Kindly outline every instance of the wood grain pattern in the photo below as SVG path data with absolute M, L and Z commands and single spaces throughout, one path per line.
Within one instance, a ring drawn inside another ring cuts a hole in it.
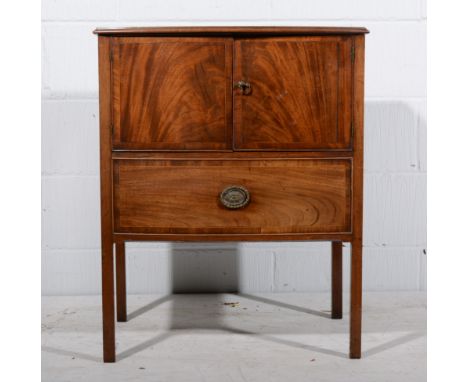
M 102 275 L 102 301 L 103 323 L 103 356 L 104 362 L 115 362 L 115 321 L 114 298 L 114 258 L 113 249 L 112 184 L 111 136 L 111 107 L 110 66 L 109 57 L 111 40 L 108 38 L 100 37 L 98 42 L 99 56 L 99 85 L 100 137 L 100 157 L 101 199 L 101 253 Z
M 283 27 L 171 27 L 95 30 L 99 36 L 102 273 L 104 362 L 115 362 L 114 262 L 113 247 L 116 243 L 117 298 L 118 320 L 125 320 L 125 241 L 213 241 L 332 240 L 332 317 L 342 316 L 342 241 L 351 242 L 350 358 L 361 358 L 363 160 L 364 40 L 365 28 Z M 251 203 L 243 209 L 229 211 L 219 203 L 219 193 L 229 185 L 242 185 L 251 192 Z M 240 79 L 252 83 L 252 94 L 242 95 L 236 90 L 233 113 L 232 84 Z
M 198 27 L 139 27 L 117 28 L 98 28 L 93 32 L 98 35 L 121 36 L 169 36 L 173 35 L 182 36 L 232 36 L 255 35 L 259 36 L 264 35 L 274 36 L 281 35 L 348 35 L 365 34 L 370 32 L 366 28 L 358 27 L 305 27 L 301 26 L 297 27 L 285 26 L 280 27 L 276 26 L 271 27 L 257 26 L 236 27 L 234 26 L 225 27 L 217 26 L 202 26 Z
M 354 78 L 353 86 L 354 90 L 353 115 L 355 128 L 355 132 L 353 142 L 354 155 L 353 166 L 353 203 L 352 221 L 353 229 L 353 238 L 351 244 L 351 278 L 350 319 L 350 358 L 361 359 L 361 336 L 362 314 L 362 238 L 363 216 L 363 180 L 364 174 L 363 170 L 364 140 L 364 36 L 356 36 L 354 40 L 355 47 Z
M 349 160 L 252 160 L 239 161 L 220 160 L 216 161 L 184 160 L 152 161 L 139 161 L 119 160 L 114 163 L 115 232 L 171 233 L 176 234 L 207 233 L 216 234 L 294 233 L 325 232 L 341 233 L 350 231 L 350 198 L 351 164 Z M 219 203 L 219 193 L 229 185 L 241 185 L 247 188 L 251 195 L 251 202 L 247 207 L 237 210 L 228 210 Z
M 116 292 L 117 314 L 117 322 L 127 322 L 127 313 L 126 290 L 126 263 L 125 242 L 120 242 L 115 244 L 115 252 L 116 264 L 115 268 L 116 278 Z
M 174 234 L 166 233 L 162 234 L 136 233 L 113 233 L 114 242 L 135 241 L 167 241 L 190 242 L 238 242 L 247 241 L 251 242 L 268 241 L 332 241 L 337 240 L 349 243 L 352 239 L 352 233 L 293 233 L 271 234 L 260 233 L 256 234 L 250 234 L 246 233 L 242 234 L 219 234 L 214 233 L 208 234 Z
M 147 151 L 114 151 L 112 154 L 113 159 L 120 159 L 137 160 L 142 159 L 153 160 L 162 159 L 166 160 L 171 159 L 184 159 L 188 158 L 206 160 L 227 159 L 231 160 L 260 159 L 307 159 L 316 158 L 333 159 L 340 158 L 351 159 L 353 155 L 350 151 L 294 151 L 290 152 L 284 151 L 257 151 L 253 152 L 249 151 L 217 152 L 192 152 L 188 153 L 184 152 L 169 152 Z
M 280 150 L 309 149 L 349 149 L 351 133 L 351 97 L 352 93 L 351 74 L 351 55 L 352 39 L 341 37 L 296 37 L 290 38 L 239 39 L 235 41 L 235 49 L 234 82 L 242 80 L 251 83 L 252 93 L 246 96 L 240 91 L 234 92 L 234 118 L 235 140 L 234 145 L 236 149 L 276 149 Z
M 342 283 L 342 251 L 343 243 L 340 241 L 332 241 L 332 257 L 331 261 L 332 267 L 332 283 L 331 287 L 332 291 L 331 318 L 336 319 L 342 319 L 342 296 L 343 292 Z
M 119 38 L 113 48 L 114 145 L 115 149 L 199 149 L 203 150 L 224 149 L 230 147 L 232 132 L 231 116 L 232 112 L 231 90 L 232 44 L 231 39 L 177 38 Z
M 351 53 L 352 39 L 340 37 L 304 37 L 294 38 L 239 39 L 235 41 L 235 50 L 234 81 L 245 80 L 252 85 L 252 93 L 244 96 L 240 91 L 234 92 L 234 118 L 235 140 L 234 145 L 236 149 L 314 149 L 349 148 L 351 133 Z

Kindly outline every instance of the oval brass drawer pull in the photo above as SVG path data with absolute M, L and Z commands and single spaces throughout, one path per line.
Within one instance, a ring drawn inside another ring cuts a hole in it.
M 223 190 L 220 194 L 220 200 L 224 207 L 231 209 L 237 209 L 245 207 L 250 201 L 250 194 L 248 190 L 244 187 L 240 186 L 229 186 Z

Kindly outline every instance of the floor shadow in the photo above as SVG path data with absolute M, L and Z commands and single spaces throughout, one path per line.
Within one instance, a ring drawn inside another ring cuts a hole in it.
M 288 339 L 276 337 L 275 336 L 241 328 L 234 328 L 223 324 L 217 319 L 213 320 L 212 315 L 205 317 L 204 325 L 198 325 L 192 321 L 192 325 L 188 325 L 182 318 L 174 320 L 176 323 L 172 329 L 174 331 L 161 334 L 122 352 L 116 357 L 120 360 L 128 357 L 161 342 L 169 337 L 177 335 L 178 331 L 190 328 L 206 328 L 216 330 L 222 330 L 229 333 L 251 336 L 260 340 L 295 348 L 307 350 L 327 355 L 344 359 L 348 359 L 348 353 L 333 350 Z M 407 334 L 369 349 L 362 352 L 362 358 L 368 358 L 413 341 L 425 336 L 425 331 L 415 331 Z M 69 352 L 56 349 L 52 349 L 56 354 L 71 355 L 90 360 L 97 360 L 97 358 L 74 352 Z M 173 317 L 181 312 L 174 311 Z M 271 303 L 266 299 L 265 303 Z
M 188 328 L 195 329 L 223 329 L 223 314 L 224 302 L 222 295 L 215 293 L 236 293 L 239 289 L 239 261 L 238 247 L 236 243 L 225 243 L 221 244 L 207 243 L 170 243 L 171 260 L 170 265 L 172 295 L 162 297 L 128 314 L 128 321 L 133 319 L 152 310 L 167 301 L 171 302 L 170 332 L 160 334 L 117 355 L 118 360 L 124 359 L 159 343 L 176 334 L 176 330 L 180 330 Z M 194 312 L 193 305 L 186 304 L 183 294 L 194 294 L 209 293 L 209 298 L 200 302 L 199 308 Z M 208 304 L 209 314 L 206 314 Z
M 408 343 L 419 338 L 424 337 L 427 333 L 420 331 L 417 332 L 413 332 L 400 337 L 393 340 L 374 347 L 362 352 L 362 358 L 366 358 L 383 352 L 404 344 Z
M 137 353 L 147 349 L 165 340 L 174 335 L 174 334 L 169 332 L 165 332 L 158 335 L 152 338 L 132 347 L 121 352 L 116 355 L 116 360 L 119 361 L 129 357 Z
M 303 313 L 314 315 L 320 317 L 327 318 L 331 318 L 331 314 L 327 314 L 327 313 L 298 306 L 289 304 L 282 302 L 258 296 L 243 293 L 239 293 L 238 295 L 255 301 L 264 303 L 287 309 L 292 310 Z
M 274 343 L 296 348 L 304 349 L 324 354 L 341 358 L 348 358 L 348 354 L 339 352 L 332 350 L 312 345 L 305 344 L 298 342 L 282 338 L 278 338 L 270 335 L 258 334 L 257 333 L 233 328 L 225 327 L 224 330 L 231 333 L 237 334 L 250 335 L 256 338 Z
M 127 322 L 149 311 L 166 302 L 172 300 L 172 295 L 168 295 L 161 298 L 159 298 L 144 306 L 139 308 L 136 310 L 127 314 Z
M 176 294 L 181 293 L 185 294 L 192 293 L 236 293 L 239 289 L 239 253 L 237 243 L 171 243 L 171 267 L 172 293 Z
M 53 354 L 70 357 L 73 358 L 73 357 L 85 360 L 96 362 L 98 363 L 102 363 L 102 359 L 103 358 L 79 352 L 68 350 L 56 348 L 48 346 L 42 346 L 40 351 L 47 352 Z
M 195 328 L 210 328 L 215 329 L 223 326 L 224 302 L 221 295 L 213 295 L 212 293 L 235 293 L 239 290 L 239 253 L 237 243 L 172 243 L 171 253 L 172 292 L 176 294 L 199 293 L 211 293 L 207 308 L 200 304 L 200 311 L 203 316 L 203 309 L 209 309 L 210 315 L 200 320 L 188 318 L 187 306 L 181 298 L 174 299 L 172 305 L 171 328 L 175 329 L 188 327 Z

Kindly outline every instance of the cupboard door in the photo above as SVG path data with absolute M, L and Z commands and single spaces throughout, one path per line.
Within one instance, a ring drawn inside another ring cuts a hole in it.
M 352 37 L 301 37 L 241 39 L 235 41 L 234 50 L 234 147 L 238 150 L 299 150 L 322 149 L 349 149 L 351 145 L 352 97 Z M 243 88 L 238 87 L 239 81 L 244 81 Z
M 113 120 L 113 144 L 115 149 L 178 150 L 208 150 L 231 149 L 232 139 L 232 40 L 227 38 L 149 37 L 133 38 L 113 38 L 112 55 Z

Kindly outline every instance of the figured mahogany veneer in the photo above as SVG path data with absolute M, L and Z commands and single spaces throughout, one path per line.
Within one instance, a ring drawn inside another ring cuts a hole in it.
M 188 234 L 193 233 L 273 234 L 284 233 L 345 233 L 351 231 L 351 164 L 349 160 L 320 159 L 303 160 L 171 160 L 163 161 L 119 160 L 114 162 L 114 228 L 115 232 Z M 219 201 L 219 194 L 226 187 L 240 182 L 250 193 L 251 201 L 244 209 L 228 210 Z
M 112 58 L 113 66 L 112 74 L 113 92 L 113 144 L 116 149 L 201 149 L 207 150 L 230 149 L 232 122 L 232 93 L 231 89 L 232 63 L 232 41 L 228 39 L 209 38 L 117 38 L 113 42 Z
M 235 149 L 261 150 L 265 149 L 284 150 L 307 149 L 350 149 L 352 100 L 351 63 L 351 52 L 353 39 L 349 37 L 277 37 L 273 38 L 241 39 L 236 40 L 234 52 L 234 78 L 246 79 L 253 87 L 250 96 L 244 96 L 239 92 L 234 92 L 234 109 Z
M 126 321 L 125 242 L 147 240 L 208 241 L 326 240 L 332 242 L 332 318 L 342 318 L 342 242 L 351 242 L 350 358 L 361 358 L 363 143 L 364 57 L 364 28 L 306 27 L 217 27 L 98 29 L 99 42 L 101 208 L 103 333 L 104 362 L 115 362 L 115 313 L 118 321 Z

